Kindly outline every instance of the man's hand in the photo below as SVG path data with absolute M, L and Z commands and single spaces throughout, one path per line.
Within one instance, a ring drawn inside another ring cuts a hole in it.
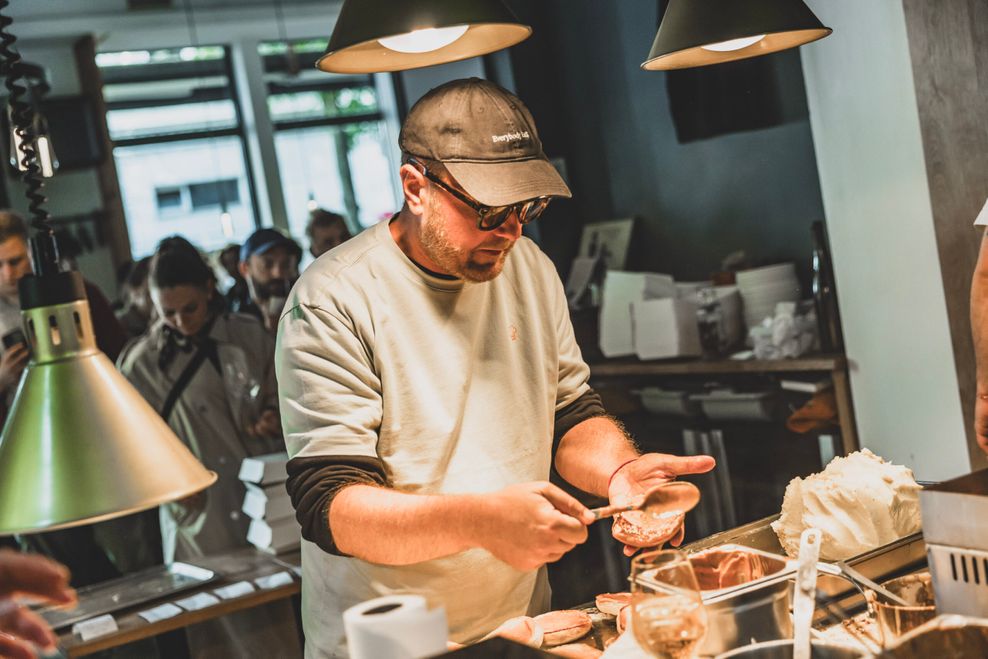
M 0 657 L 19 659 L 35 659 L 37 646 L 46 652 L 55 650 L 56 638 L 46 622 L 38 615 L 20 605 L 15 598 L 21 596 L 32 596 L 54 604 L 70 605 L 76 602 L 75 591 L 68 586 L 69 573 L 65 567 L 42 556 L 22 554 L 5 549 L 0 551 Z
M 975 401 L 975 423 L 976 439 L 982 451 L 988 453 L 988 400 L 983 399 L 978 395 Z
M 587 537 L 587 525 L 593 521 L 593 516 L 585 506 L 556 486 L 546 481 L 512 485 L 485 498 L 477 516 L 479 544 L 499 559 L 519 570 L 526 571 L 534 570 L 547 563 L 556 561 L 575 546 L 584 542 Z
M 0 391 L 6 391 L 16 386 L 25 367 L 30 357 L 30 353 L 25 343 L 17 343 L 4 351 L 0 357 Z
M 611 504 L 627 505 L 654 487 L 673 480 L 680 475 L 704 473 L 713 469 L 716 464 L 714 458 L 707 456 L 677 456 L 655 453 L 647 453 L 619 468 L 612 476 L 608 490 L 608 496 Z M 612 535 L 618 540 L 625 543 L 624 552 L 629 557 L 641 548 L 640 539 L 628 532 L 627 525 L 622 525 L 616 518 L 612 528 Z M 683 528 L 681 524 L 667 539 L 674 546 L 678 546 L 683 540 Z

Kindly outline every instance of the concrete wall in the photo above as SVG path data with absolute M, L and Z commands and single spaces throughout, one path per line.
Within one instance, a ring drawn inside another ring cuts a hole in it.
M 515 2 L 513 6 L 525 19 L 533 21 L 535 35 L 511 50 L 517 91 L 534 112 L 548 155 L 565 157 L 574 196 L 572 202 L 555 204 L 541 226 L 549 252 L 564 273 L 575 253 L 583 223 L 631 217 L 639 218 L 627 267 L 670 273 L 683 280 L 708 277 L 728 254 L 742 248 L 754 262 L 795 261 L 806 278 L 811 250 L 810 224 L 824 218 L 810 128 L 806 117 L 767 129 L 739 132 L 683 144 L 679 143 L 670 110 L 666 73 L 640 70 L 654 38 L 659 19 L 656 2 L 599 2 L 592 0 L 547 0 L 537 3 Z M 797 52 L 773 55 L 780 91 L 803 98 L 802 73 Z
M 951 344 L 903 8 L 900 0 L 811 0 L 807 3 L 834 34 L 801 50 L 821 187 L 832 249 L 860 441 L 889 460 L 911 466 L 922 480 L 938 480 L 967 472 L 970 467 Z

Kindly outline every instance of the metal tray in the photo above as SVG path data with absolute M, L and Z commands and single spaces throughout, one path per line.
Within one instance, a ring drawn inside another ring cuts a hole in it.
M 58 630 L 93 617 L 134 607 L 214 581 L 218 576 L 214 571 L 186 563 L 177 562 L 167 566 L 158 566 L 116 579 L 81 588 L 77 591 L 79 603 L 76 608 L 69 610 L 49 606 L 36 610 L 54 630 Z
M 953 615 L 941 615 L 904 635 L 883 651 L 873 656 L 877 659 L 984 659 L 988 654 L 988 620 L 984 619 Z
M 694 568 L 702 594 L 705 603 L 718 601 L 742 591 L 754 590 L 774 583 L 792 578 L 796 571 L 796 562 L 779 553 L 772 553 L 733 543 L 694 551 L 687 549 L 688 556 Z M 730 584 L 726 585 L 719 580 L 715 585 L 709 572 L 721 573 L 725 562 L 739 555 L 745 556 L 747 561 L 745 577 L 732 576 Z
M 927 566 L 926 547 L 921 533 L 916 533 L 844 561 L 872 580 L 879 582 L 923 569 Z M 740 545 L 774 554 L 786 556 L 770 524 L 777 519 L 777 515 L 759 520 L 709 536 L 683 547 L 688 554 L 719 546 L 731 544 Z M 820 574 L 817 590 L 836 600 L 841 607 L 850 611 L 864 606 L 864 601 L 857 589 L 844 579 L 827 574 Z

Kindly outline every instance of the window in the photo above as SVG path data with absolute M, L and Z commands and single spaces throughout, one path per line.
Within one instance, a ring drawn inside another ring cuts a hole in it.
M 226 180 L 190 184 L 189 189 L 191 204 L 193 211 L 211 208 L 220 208 L 224 202 L 230 204 L 239 202 L 239 194 L 238 183 L 236 179 L 224 179 Z
M 156 195 L 157 206 L 160 213 L 167 213 L 179 211 L 183 208 L 183 203 L 182 190 L 179 188 L 157 188 Z
M 369 227 L 397 210 L 397 191 L 392 159 L 397 153 L 389 139 L 373 78 L 369 76 L 340 76 L 314 70 L 314 62 L 325 50 L 326 40 L 293 41 L 290 50 L 284 42 L 263 43 L 258 47 L 263 63 L 268 94 L 267 104 L 275 131 L 275 144 L 289 224 L 293 235 L 302 238 L 310 209 L 317 206 L 343 213 L 355 227 Z
M 178 232 L 203 249 L 218 249 L 234 239 L 243 239 L 256 228 L 256 216 L 241 121 L 227 49 L 220 45 L 155 50 L 101 53 L 96 56 L 103 75 L 107 116 L 134 258 L 152 253 L 160 239 Z

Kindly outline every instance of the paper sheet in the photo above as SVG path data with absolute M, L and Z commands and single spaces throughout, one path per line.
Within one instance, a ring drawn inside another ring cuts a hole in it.
M 217 604 L 221 601 L 217 597 L 209 593 L 199 593 L 195 595 L 175 601 L 176 605 L 188 611 L 194 611 L 203 609 Z
M 138 616 L 142 618 L 149 623 L 154 623 L 178 615 L 183 612 L 179 607 L 171 603 L 166 603 L 153 608 L 139 612 Z
M 214 590 L 213 593 L 224 600 L 233 599 L 256 591 L 254 587 L 249 581 L 241 581 Z
M 590 284 L 594 273 L 598 266 L 599 257 L 576 257 L 573 262 L 565 287 L 565 292 L 570 306 L 575 307 L 583 296 Z
M 118 627 L 114 618 L 111 614 L 105 614 L 73 625 L 72 630 L 73 634 L 80 636 L 83 641 L 87 641 L 118 631 Z
M 256 578 L 253 582 L 262 589 L 272 589 L 291 584 L 293 581 L 291 574 L 287 571 L 283 571 L 268 576 Z

